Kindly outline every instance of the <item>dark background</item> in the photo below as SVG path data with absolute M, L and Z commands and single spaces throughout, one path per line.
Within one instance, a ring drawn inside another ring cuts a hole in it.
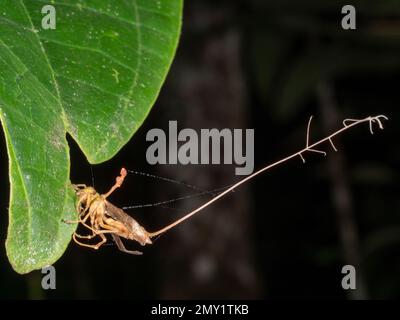
M 146 133 L 153 127 L 168 128 L 168 120 L 177 120 L 179 128 L 255 128 L 255 162 L 257 168 L 297 151 L 304 146 L 307 120 L 314 114 L 312 137 L 316 139 L 339 128 L 344 118 L 362 118 L 370 115 L 385 114 L 390 118 L 384 131 L 376 130 L 372 137 L 366 124 L 350 130 L 335 140 L 338 152 L 331 151 L 329 144 L 323 147 L 329 155 L 307 154 L 307 164 L 295 159 L 257 178 L 174 230 L 162 236 L 139 257 L 122 254 L 112 243 L 96 252 L 71 243 L 64 255 L 55 265 L 57 272 L 57 291 L 41 291 L 41 271 L 21 276 L 13 271 L 7 260 L 4 246 L 7 225 L 8 173 L 4 135 L 0 141 L 2 187 L 0 193 L 0 298 L 166 298 L 170 299 L 213 298 L 283 298 L 384 299 L 400 297 L 400 266 L 399 135 L 400 3 L 396 1 L 352 1 L 357 11 L 357 30 L 344 30 L 340 27 L 342 2 L 312 0 L 186 1 L 182 36 L 175 61 L 159 98 L 145 124 L 115 158 L 104 164 L 91 167 L 71 138 L 71 182 L 92 184 L 92 170 L 96 189 L 105 193 L 122 167 L 168 177 L 209 190 L 228 185 L 239 179 L 230 165 L 150 166 L 146 163 Z M 119 206 L 158 202 L 194 193 L 183 186 L 136 175 L 129 175 L 125 185 L 113 195 L 111 201 Z M 206 196 L 146 209 L 126 210 L 148 229 L 154 230 L 172 221 L 205 201 Z M 341 288 L 341 267 L 346 264 L 356 265 L 358 290 L 346 291 Z M 136 244 L 128 243 L 129 247 L 136 248 Z

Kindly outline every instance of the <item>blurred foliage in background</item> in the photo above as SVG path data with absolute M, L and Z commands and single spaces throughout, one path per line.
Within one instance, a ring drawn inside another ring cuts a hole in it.
M 327 157 L 308 155 L 306 164 L 293 161 L 252 182 L 247 192 L 238 190 L 231 196 L 247 209 L 237 214 L 245 220 L 246 232 L 237 232 L 225 243 L 216 221 L 219 214 L 233 209 L 230 199 L 222 200 L 218 210 L 205 212 L 161 239 L 141 257 L 124 256 L 113 246 L 94 252 L 72 245 L 57 263 L 57 291 L 44 293 L 40 288 L 40 271 L 25 276 L 15 275 L 5 258 L 4 244 L 0 248 L 0 298 L 99 298 L 110 297 L 133 298 L 376 298 L 380 299 L 400 297 L 400 230 L 399 169 L 400 157 L 399 138 L 400 3 L 396 0 L 351 2 L 306 0 L 186 1 L 182 37 L 177 57 L 161 96 L 145 124 L 114 160 L 93 168 L 97 190 L 105 191 L 121 167 L 159 174 L 212 189 L 228 184 L 235 179 L 231 170 L 226 178 L 218 175 L 210 180 L 206 179 L 209 167 L 154 168 L 145 163 L 146 132 L 153 127 L 168 127 L 168 121 L 177 119 L 187 127 L 197 127 L 190 115 L 205 109 L 210 126 L 229 127 L 230 105 L 223 101 L 240 91 L 240 103 L 235 109 L 245 126 L 256 130 L 255 158 L 257 167 L 276 160 L 302 147 L 305 142 L 305 130 L 309 115 L 315 115 L 311 136 L 315 139 L 339 127 L 343 118 L 361 118 L 369 115 L 384 114 L 390 118 L 385 130 L 370 137 L 367 126 L 348 132 L 335 142 L 339 153 L 329 151 Z M 119 206 L 157 201 L 168 196 L 173 197 L 189 191 L 133 176 L 113 200 Z M 151 210 L 130 212 L 147 226 L 158 226 L 183 212 L 153 207 Z M 91 183 L 90 167 L 76 146 L 71 144 L 72 182 Z M 341 287 L 341 269 L 344 264 L 357 265 L 358 291 L 346 292 Z M 357 11 L 357 31 L 341 29 L 341 7 L 346 4 L 353 4 Z M 8 192 L 4 178 L 0 196 L 1 209 L 0 224 L 3 243 L 6 236 Z M 219 222 L 235 230 L 242 228 L 232 211 L 232 217 Z M 6 157 L 1 157 L 1 177 L 7 177 Z M 202 240 L 184 252 L 185 243 L 193 244 L 193 238 Z M 209 94 L 216 89 L 224 99 Z M 0 154 L 6 152 L 3 136 Z M 244 243 L 246 248 L 237 249 L 236 243 Z M 216 115 L 213 108 L 227 112 Z M 236 250 L 246 254 L 235 256 Z M 222 92 L 229 87 L 225 98 Z

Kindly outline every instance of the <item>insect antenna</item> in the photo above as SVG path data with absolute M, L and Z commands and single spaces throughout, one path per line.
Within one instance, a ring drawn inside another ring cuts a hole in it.
M 122 207 L 123 210 L 153 207 L 160 207 L 169 209 L 174 210 L 178 209 L 173 207 L 163 206 L 164 205 L 174 203 L 180 201 L 198 197 L 207 196 L 205 195 L 215 196 L 224 190 L 230 187 L 231 185 L 211 190 L 207 190 L 191 184 L 181 181 L 152 174 L 144 172 L 133 170 L 125 170 L 129 173 L 146 177 L 159 180 L 184 186 L 188 188 L 199 192 L 179 197 L 172 199 L 164 200 L 152 203 L 138 204 L 127 206 Z
M 207 192 L 211 194 L 213 194 L 213 191 L 208 191 L 199 187 L 192 185 L 182 181 L 175 180 L 171 178 L 168 178 L 156 175 L 138 171 L 131 170 L 127 170 L 128 172 L 136 175 L 139 175 L 155 179 L 167 182 L 176 183 L 174 184 L 182 185 L 190 189 L 203 192 Z
M 145 208 L 150 207 L 161 206 L 166 204 L 170 204 L 176 202 L 193 198 L 207 195 L 211 195 L 213 196 L 217 195 L 221 192 L 230 187 L 231 185 L 219 188 L 209 191 L 204 191 L 197 193 L 179 197 L 177 198 L 167 200 L 153 203 L 141 204 L 126 206 L 122 207 L 123 210 L 130 209 Z M 171 207 L 170 207 L 166 207 L 164 208 L 175 209 Z
M 93 168 L 91 164 L 90 167 L 91 175 L 92 185 L 94 189 L 95 187 L 95 181 L 94 177 Z

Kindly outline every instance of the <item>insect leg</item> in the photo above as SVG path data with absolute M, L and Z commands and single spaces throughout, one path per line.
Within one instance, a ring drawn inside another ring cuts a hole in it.
M 90 216 L 88 215 L 82 220 L 83 219 L 75 220 L 63 220 L 64 223 L 69 224 L 75 224 L 80 223 L 84 226 L 90 230 L 94 233 L 96 233 L 96 230 L 94 229 L 90 226 L 85 223 L 87 219 Z
M 97 231 L 87 224 L 86 225 L 86 221 L 90 216 L 90 214 L 85 214 L 87 215 L 83 218 L 84 219 L 80 218 L 77 220 L 63 220 L 64 223 L 71 224 L 76 223 L 80 223 L 88 229 L 92 231 L 92 234 L 90 235 L 84 236 L 80 235 L 76 232 L 73 234 L 80 238 L 83 238 L 90 239 L 94 237 L 98 234 L 98 231 Z
M 88 247 L 90 248 L 94 248 L 94 245 L 92 245 L 86 244 L 81 242 L 76 239 L 77 235 L 75 232 L 72 237 L 75 243 L 76 242 L 78 245 Z
M 109 233 L 109 231 L 101 231 L 96 235 L 100 236 L 101 240 L 96 244 L 88 244 L 81 242 L 78 239 L 77 241 L 77 236 L 74 232 L 73 236 L 73 240 L 79 245 L 91 248 L 96 250 L 100 248 L 107 240 L 107 239 L 104 234 L 105 233 Z
M 75 232 L 74 235 L 79 238 L 84 239 L 91 239 L 97 236 L 97 235 L 99 235 L 94 233 L 90 235 L 86 235 L 84 236 L 79 234 Z
M 96 250 L 102 246 L 107 240 L 106 236 L 104 234 L 104 232 L 102 233 L 97 234 L 100 236 L 102 240 L 94 246 L 94 250 L 95 248 Z
M 86 188 L 87 187 L 86 184 L 73 184 L 73 187 L 80 188 Z
M 96 236 L 97 235 L 109 233 L 115 233 L 119 232 L 119 230 L 113 226 L 104 223 L 102 219 L 97 217 L 96 216 L 95 210 L 91 210 L 85 217 L 84 219 L 80 221 L 83 225 L 92 231 L 92 237 Z M 89 226 L 85 223 L 86 221 L 90 216 L 91 220 L 91 224 L 95 226 L 94 228 Z M 105 229 L 107 230 L 100 230 L 99 226 Z
M 143 253 L 139 251 L 131 251 L 126 249 L 120 237 L 114 234 L 112 234 L 112 236 L 120 251 L 130 254 L 137 255 L 142 255 Z

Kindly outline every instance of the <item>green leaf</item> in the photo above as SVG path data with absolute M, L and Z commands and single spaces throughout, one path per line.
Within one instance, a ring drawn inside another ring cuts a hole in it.
M 74 207 L 75 199 L 69 179 L 69 152 L 66 136 L 67 132 L 73 137 L 91 163 L 103 162 L 113 157 L 129 140 L 147 116 L 160 90 L 173 58 L 179 38 L 182 9 L 182 0 L 143 0 L 107 1 L 83 0 L 77 1 L 3 0 L 0 11 L 0 118 L 5 134 L 10 164 L 9 169 L 11 187 L 8 234 L 6 244 L 8 257 L 14 269 L 20 273 L 26 273 L 53 263 L 64 253 L 76 226 L 63 223 L 61 219 L 73 219 L 77 216 Z M 56 29 L 42 29 L 42 7 L 50 3 L 56 8 Z

